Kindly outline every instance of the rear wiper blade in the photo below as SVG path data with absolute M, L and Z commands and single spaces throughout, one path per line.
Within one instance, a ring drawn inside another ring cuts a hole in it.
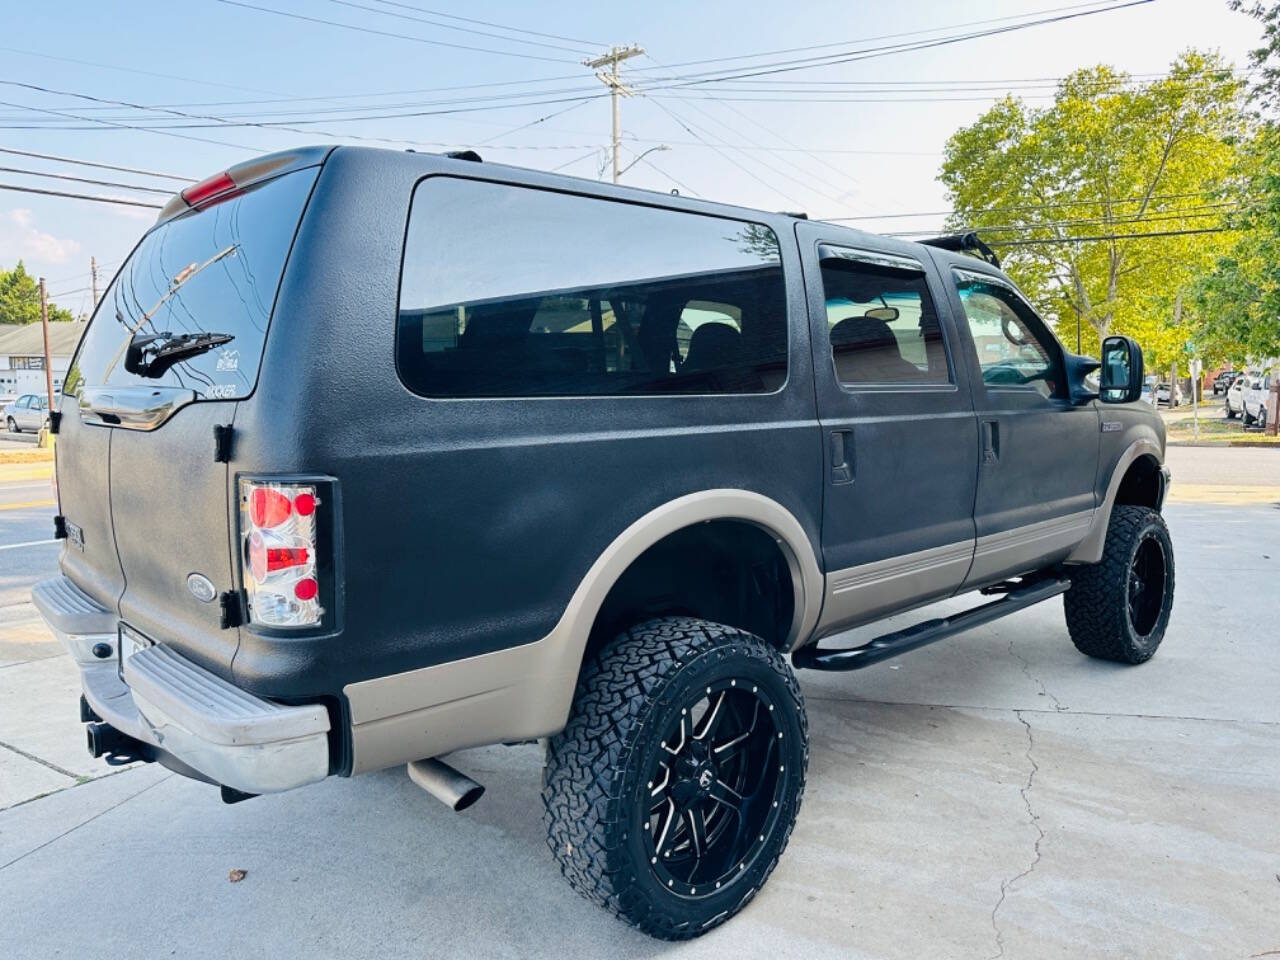
M 154 334 L 135 334 L 128 343 L 124 365 L 126 370 L 136 375 L 155 378 L 163 375 L 169 368 L 182 359 L 199 354 L 234 340 L 234 335 L 214 332 L 201 332 L 175 335 L 169 332 Z

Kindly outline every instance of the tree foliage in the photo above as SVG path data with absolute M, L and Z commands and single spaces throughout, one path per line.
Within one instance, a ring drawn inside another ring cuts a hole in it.
M 14 269 L 6 271 L 0 268 L 0 324 L 27 324 L 41 321 L 41 312 L 39 288 L 37 282 L 26 270 L 20 259 Z M 73 317 L 70 312 L 49 302 L 48 313 L 50 321 L 71 321 Z
M 1263 43 L 1250 55 L 1255 77 L 1250 93 L 1255 131 L 1241 154 L 1235 191 L 1243 210 L 1240 220 L 1243 232 L 1198 282 L 1193 292 L 1209 335 L 1229 347 L 1232 359 L 1241 364 L 1246 360 L 1262 361 L 1280 357 L 1280 2 L 1247 4 L 1233 0 L 1231 7 L 1248 13 L 1263 25 Z
M 1045 307 L 1066 342 L 1074 341 L 1078 310 L 1084 353 L 1096 352 L 1101 338 L 1114 331 L 1137 336 L 1153 367 L 1167 365 L 1183 348 L 1196 305 L 1186 294 L 1191 284 L 1230 244 L 1231 233 L 1208 232 L 1227 227 L 1233 207 L 1223 199 L 1234 175 L 1238 142 L 1245 133 L 1240 81 L 1217 54 L 1188 51 L 1175 60 L 1166 76 L 1143 84 L 1105 64 L 1081 70 L 1062 80 L 1050 105 L 1036 108 L 1010 96 L 948 140 L 941 176 L 955 210 L 950 227 L 975 227 L 1000 254 L 1009 272 Z

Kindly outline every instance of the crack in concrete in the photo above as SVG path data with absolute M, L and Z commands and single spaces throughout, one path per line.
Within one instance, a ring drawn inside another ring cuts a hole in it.
M 1179 721 L 1205 723 L 1223 723 L 1237 725 L 1280 726 L 1280 721 L 1236 718 L 1137 713 L 1073 709 L 1068 707 L 1060 711 L 1026 707 L 1019 708 L 953 703 L 940 703 L 916 701 L 892 701 L 869 698 L 833 696 L 816 693 L 806 693 L 806 701 L 860 704 L 883 706 L 902 706 L 1004 713 L 1008 712 L 1053 715 L 1060 712 L 1080 717 L 1124 718 L 1131 719 Z
M 172 778 L 176 774 L 170 773 L 160 779 L 133 793 L 57 835 L 7 862 L 0 865 L 0 871 L 4 871 L 32 855 L 44 849 L 83 827 L 129 802 Z
M 1031 726 L 1022 714 L 1022 710 L 1015 710 L 1014 714 L 1026 730 L 1027 744 L 1025 755 L 1031 767 L 1025 785 L 1020 788 L 1020 794 L 1031 823 L 1037 832 L 1037 837 L 1034 844 L 1034 855 L 1032 861 L 1028 867 L 1011 878 L 1001 883 L 1000 895 L 991 912 L 991 923 L 996 941 L 997 951 L 990 960 L 998 960 L 1005 955 L 1004 934 L 998 922 L 997 915 L 1007 899 L 1007 895 L 1015 884 L 1035 871 L 1042 858 L 1041 844 L 1045 837 L 1045 833 L 1039 822 L 1040 818 L 1032 806 L 1029 794 L 1039 767 L 1033 755 L 1034 739 Z
M 0 741 L 0 748 L 6 749 L 24 758 L 77 781 L 81 779 L 79 775 L 51 762 L 8 743 Z
M 1052 701 L 1055 712 L 1064 712 L 1069 709 L 1060 702 L 1056 696 L 1049 691 L 1044 683 L 1036 676 L 1031 673 L 1029 661 L 1014 649 L 1014 640 L 1010 639 L 1008 647 L 1009 654 L 1020 663 L 1022 672 L 1038 689 L 1039 695 L 1048 697 Z

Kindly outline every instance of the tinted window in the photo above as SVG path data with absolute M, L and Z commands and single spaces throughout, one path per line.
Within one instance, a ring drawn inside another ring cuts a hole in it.
M 161 225 L 142 240 L 105 293 L 65 381 L 65 392 L 75 394 L 81 385 L 152 384 L 190 388 L 201 398 L 220 399 L 243 397 L 253 390 L 264 344 L 268 321 L 292 240 L 318 168 L 291 172 L 222 202 Z M 136 334 L 157 336 L 156 347 L 172 336 L 210 333 L 230 335 L 230 340 L 184 358 L 151 377 L 131 371 L 129 347 Z
M 951 379 L 938 316 L 922 271 L 882 266 L 845 258 L 824 258 L 821 265 L 831 352 L 838 380 L 847 385 L 948 383 Z
M 779 388 L 786 377 L 787 318 L 778 240 L 768 226 L 527 188 L 437 177 L 418 185 L 411 209 L 400 300 L 397 352 L 400 375 L 414 392 L 437 397 L 530 396 L 627 394 L 761 393 Z
M 1064 385 L 1060 365 L 1060 353 L 1052 336 L 1043 323 L 1017 294 L 1002 284 L 966 273 L 957 275 L 959 294 L 975 347 L 984 383 L 998 387 L 1028 387 L 1047 397 L 1060 396 Z

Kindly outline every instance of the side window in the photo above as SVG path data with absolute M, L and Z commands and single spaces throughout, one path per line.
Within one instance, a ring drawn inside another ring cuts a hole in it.
M 17 401 L 17 409 L 27 409 L 30 403 L 31 397 L 24 395 Z
M 984 383 L 994 387 L 1025 387 L 1036 391 L 1046 398 L 1061 396 L 1065 385 L 1061 365 L 1061 353 L 1048 329 L 1019 296 L 1003 285 L 977 275 L 956 271 L 958 291 L 975 348 Z
M 403 271 L 397 335 L 397 366 L 404 383 L 418 394 L 437 397 L 559 396 L 646 394 L 762 393 L 778 389 L 786 379 L 788 322 L 780 251 L 774 231 L 763 225 L 537 189 L 434 176 L 418 185 L 412 203 Z
M 822 256 L 821 269 L 832 358 L 838 380 L 849 387 L 870 384 L 936 384 L 952 382 L 938 316 L 922 270 L 886 266 L 840 256 Z

